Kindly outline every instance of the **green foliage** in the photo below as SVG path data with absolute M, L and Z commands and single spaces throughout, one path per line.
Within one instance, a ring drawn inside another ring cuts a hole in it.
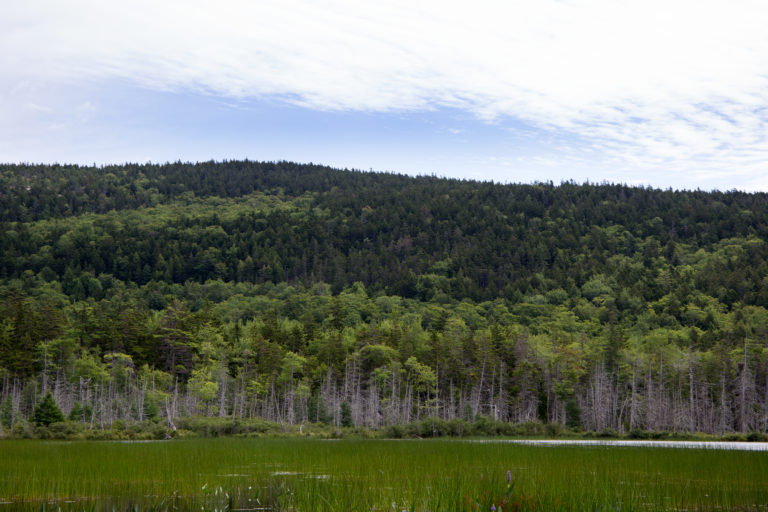
M 13 406 L 12 402 L 11 397 L 5 397 L 0 404 L 0 424 L 3 428 L 7 430 L 12 428 L 13 423 Z
M 67 419 L 71 421 L 84 421 L 84 411 L 81 402 L 76 402 L 71 409 Z
M 728 303 L 768 306 L 768 296 L 760 284 L 766 270 L 766 194 L 677 192 L 613 185 L 508 185 L 345 171 L 286 163 L 226 162 L 111 167 L 105 175 L 102 169 L 71 166 L 2 166 L 0 177 L 2 220 L 0 244 L 7 249 L 0 261 L 0 275 L 29 280 L 58 281 L 64 293 L 74 299 L 113 297 L 120 282 L 148 285 L 216 280 L 258 283 L 325 279 L 336 293 L 359 282 L 367 294 L 382 292 L 420 300 L 520 298 L 537 296 L 554 305 L 582 296 L 602 307 L 614 303 L 630 310 L 632 296 L 652 301 L 692 283 L 699 291 Z M 333 305 L 328 321 L 335 330 L 347 324 L 348 314 L 341 303 Z M 160 309 L 168 298 L 153 292 L 144 299 Z M 690 321 L 704 321 L 691 309 L 684 316 Z M 688 263 L 688 274 L 671 271 Z
M 35 408 L 32 417 L 32 422 L 39 426 L 48 426 L 53 423 L 62 422 L 65 420 L 64 415 L 57 405 L 53 396 L 50 392 L 47 392 L 43 399 Z
M 84 429 L 81 421 L 70 421 L 72 420 L 50 424 L 49 429 L 48 429 L 52 437 L 58 439 L 69 439 L 78 438 L 83 433 Z
M 581 410 L 576 400 L 574 399 L 569 399 L 565 404 L 566 424 L 567 428 L 576 429 L 581 427 Z
M 143 414 L 146 419 L 151 420 L 155 419 L 159 413 L 159 408 L 156 400 L 154 396 L 148 392 L 144 394 L 143 409 Z
M 35 437 L 35 430 L 33 425 L 29 422 L 25 420 L 21 420 L 14 423 L 12 429 L 12 433 L 13 437 L 26 439 L 30 439 Z
M 350 427 L 354 426 L 351 407 L 347 401 L 341 403 L 340 408 L 340 425 L 343 427 Z
M 87 423 L 91 419 L 93 415 L 93 407 L 88 402 L 84 405 L 79 402 L 76 402 L 67 417 L 67 419 L 71 421 L 75 421 L 83 423 Z
M 333 417 L 320 396 L 316 393 L 309 398 L 308 405 L 308 417 L 309 421 L 324 424 L 329 424 L 333 421 Z
M 284 427 L 279 424 L 258 419 L 252 420 L 233 420 L 226 418 L 187 417 L 179 420 L 179 428 L 202 437 L 216 437 L 238 435 L 250 436 L 263 434 L 282 435 L 286 434 Z
M 331 390 L 345 390 L 339 420 L 350 427 L 352 401 L 375 395 L 380 415 L 364 420 L 380 424 L 423 419 L 444 414 L 464 418 L 456 427 L 432 421 L 431 433 L 477 424 L 499 432 L 486 416 L 515 421 L 531 420 L 597 430 L 645 428 L 641 404 L 658 397 L 660 412 L 667 409 L 660 389 L 685 402 L 693 380 L 693 396 L 710 420 L 707 431 L 760 430 L 768 360 L 768 195 L 735 192 L 666 191 L 617 185 L 538 184 L 511 185 L 335 170 L 315 165 L 248 161 L 104 167 L 0 165 L 0 367 L 3 396 L 18 397 L 14 420 L 33 418 L 41 387 L 59 375 L 72 391 L 66 403 L 78 400 L 68 417 L 83 424 L 108 426 L 119 409 L 128 436 L 132 421 L 156 418 L 181 396 L 192 397 L 189 409 L 175 414 L 252 415 L 270 411 L 270 420 L 333 423 L 324 399 Z M 587 394 L 597 382 L 623 407 L 607 415 L 595 414 Z M 691 428 L 668 415 L 655 414 L 669 431 Z M 96 402 L 108 388 L 119 399 L 111 412 Z M 0 404 L 0 422 L 9 429 L 7 403 Z

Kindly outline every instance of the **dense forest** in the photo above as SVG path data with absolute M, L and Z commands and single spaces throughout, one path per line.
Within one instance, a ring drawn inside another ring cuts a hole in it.
M 609 184 L 543 183 L 519 185 L 370 173 L 283 162 L 236 161 L 87 167 L 54 165 L 0 165 L 0 427 L 6 432 L 34 418 L 49 391 L 70 421 L 107 429 L 115 422 L 163 421 L 170 425 L 192 415 L 381 427 L 431 417 L 474 421 L 480 417 L 515 423 L 535 421 L 594 431 L 635 429 L 721 433 L 768 431 L 768 195 L 764 193 L 677 191 Z

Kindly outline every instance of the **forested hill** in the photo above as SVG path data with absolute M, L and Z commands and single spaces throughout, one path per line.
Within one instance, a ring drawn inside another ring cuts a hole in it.
M 737 302 L 768 306 L 768 291 L 761 283 L 766 273 L 764 240 L 768 231 L 768 198 L 767 194 L 678 192 L 610 185 L 511 185 L 335 170 L 318 166 L 283 163 L 230 162 L 94 168 L 5 166 L 0 179 L 0 205 L 3 222 L 0 277 L 19 278 L 27 269 L 63 281 L 106 274 L 142 285 L 151 280 L 180 283 L 220 278 L 224 281 L 330 283 L 336 292 L 357 281 L 376 291 L 429 300 L 438 292 L 452 299 L 491 300 L 502 297 L 519 303 L 526 295 L 562 289 L 571 297 L 579 297 L 583 285 L 598 274 L 610 274 L 614 290 L 650 302 L 665 294 L 653 280 L 659 268 L 684 268 L 701 248 L 709 253 L 734 244 L 742 248 L 724 261 L 710 261 L 694 277 L 695 288 L 729 305 Z
M 285 421 L 340 421 L 343 405 L 356 424 L 380 425 L 429 416 L 472 419 L 482 414 L 509 421 L 540 420 L 590 428 L 740 431 L 768 429 L 768 195 L 737 192 L 667 191 L 618 185 L 541 184 L 513 185 L 337 170 L 315 165 L 237 161 L 218 163 L 110 166 L 104 167 L 0 165 L 0 361 L 5 425 L 28 417 L 43 392 L 52 388 L 65 411 L 90 411 L 89 423 L 144 419 L 143 404 L 167 402 L 166 419 L 187 414 L 258 416 Z

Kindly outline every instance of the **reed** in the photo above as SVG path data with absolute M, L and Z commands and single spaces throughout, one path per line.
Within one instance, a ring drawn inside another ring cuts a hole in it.
M 39 510 L 42 506 L 73 510 L 123 510 L 246 509 L 310 511 L 412 511 L 539 510 L 607 510 L 636 511 L 687 510 L 766 510 L 768 503 L 768 456 L 763 452 L 738 452 L 719 450 L 630 447 L 547 447 L 448 440 L 421 441 L 274 439 L 195 439 L 140 443 L 7 441 L 0 442 L 0 501 L 9 502 L 2 510 Z

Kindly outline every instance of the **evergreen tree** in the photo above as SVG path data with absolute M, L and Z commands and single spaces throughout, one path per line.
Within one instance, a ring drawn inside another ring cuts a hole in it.
M 581 428 L 581 410 L 578 404 L 575 399 L 571 399 L 566 402 L 565 406 L 566 420 L 566 426 L 569 428 Z
M 354 426 L 352 415 L 352 411 L 350 405 L 346 401 L 341 403 L 340 410 L 340 423 L 342 427 L 350 427 Z
M 57 405 L 53 396 L 50 392 L 47 392 L 43 400 L 35 407 L 32 417 L 32 422 L 39 426 L 48 426 L 53 423 L 65 421 L 64 415 Z
M 76 402 L 69 413 L 68 418 L 71 421 L 83 421 L 84 419 L 83 412 L 83 408 L 80 402 Z
M 13 405 L 10 397 L 5 397 L 0 404 L 0 423 L 4 429 L 11 429 L 13 422 Z
M 152 420 L 156 418 L 159 414 L 159 410 L 157 404 L 155 400 L 149 393 L 145 393 L 144 397 L 143 408 L 143 414 L 146 419 Z

